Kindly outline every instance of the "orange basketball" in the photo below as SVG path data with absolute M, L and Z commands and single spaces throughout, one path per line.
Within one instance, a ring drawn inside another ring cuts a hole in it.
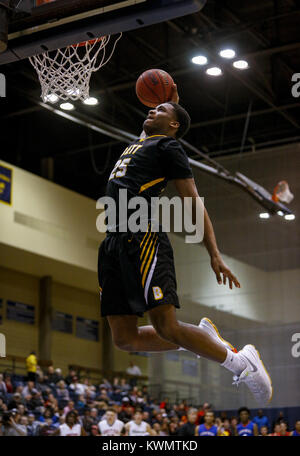
M 171 98 L 173 89 L 172 89 L 174 82 L 172 78 L 166 71 L 159 69 L 150 69 L 141 74 L 136 83 L 136 92 L 137 96 L 141 102 L 145 105 L 149 107 L 155 107 L 160 104 L 169 101 Z

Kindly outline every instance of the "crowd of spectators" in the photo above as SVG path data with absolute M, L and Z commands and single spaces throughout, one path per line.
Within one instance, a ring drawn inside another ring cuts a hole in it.
M 206 435 L 231 436 L 242 435 L 281 436 L 300 435 L 300 420 L 296 422 L 293 429 L 289 429 L 282 413 L 272 424 L 261 410 L 256 416 L 251 417 L 250 411 L 246 408 L 240 409 L 235 416 L 227 416 L 226 412 L 221 412 L 217 417 L 210 404 L 206 403 L 198 407 L 193 407 L 184 400 L 174 405 L 167 399 L 160 401 L 150 396 L 147 385 L 137 386 L 136 378 L 114 378 L 112 382 L 104 378 L 100 384 L 95 384 L 88 378 L 81 378 L 75 370 L 71 369 L 65 378 L 60 369 L 49 366 L 44 373 L 37 367 L 35 378 L 24 380 L 20 377 L 12 376 L 7 373 L 0 374 L 0 435 L 21 436 L 82 435 L 95 436 L 106 435 L 149 435 L 158 436 L 179 435 L 183 436 Z

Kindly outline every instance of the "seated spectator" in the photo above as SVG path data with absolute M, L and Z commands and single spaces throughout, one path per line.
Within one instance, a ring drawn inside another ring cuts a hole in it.
M 187 415 L 187 421 L 183 426 L 179 427 L 177 434 L 177 435 L 182 436 L 195 436 L 196 423 L 197 419 L 197 409 L 193 408 L 192 408 L 188 410 Z
M 58 429 L 53 423 L 51 418 L 46 418 L 45 422 L 41 425 L 40 425 L 38 433 L 39 436 L 53 436 L 57 430 Z
M 76 403 L 76 407 L 75 405 L 76 410 L 80 413 L 85 409 L 86 405 L 86 401 L 84 395 L 82 394 L 81 396 L 80 394 Z
M 270 435 L 268 433 L 268 427 L 263 425 L 263 426 L 260 427 L 259 435 L 262 436 L 266 436 Z
M 16 414 L 15 416 L 11 413 L 7 414 L 2 417 L 2 422 L 1 431 L 0 435 L 7 436 L 25 436 L 27 435 L 27 431 L 26 426 L 17 423 L 17 418 Z
M 103 378 L 101 384 L 99 385 L 99 389 L 103 388 L 110 389 L 112 386 L 110 382 L 105 378 Z
M 126 373 L 130 375 L 139 376 L 143 375 L 140 369 L 140 368 L 131 361 L 129 364 L 129 366 L 126 370 Z
M 47 398 L 44 404 L 45 408 L 50 407 L 55 411 L 58 409 L 58 402 L 56 398 L 54 397 L 53 393 L 50 393 Z
M 101 436 L 99 432 L 98 426 L 96 425 L 92 425 L 90 431 L 89 435 L 92 436 Z
M 44 400 L 41 393 L 39 392 L 35 389 L 34 390 L 33 388 L 31 398 L 30 396 L 27 396 L 26 401 L 28 410 L 40 412 L 44 406 Z
M 121 392 L 127 394 L 131 387 L 130 386 L 125 378 L 121 378 L 120 383 L 120 388 Z
M 30 395 L 31 397 L 33 389 L 34 390 L 36 390 L 35 385 L 36 384 L 32 381 L 28 381 L 25 387 L 23 388 L 22 393 L 23 398 L 25 398 Z
M 54 432 L 54 435 L 67 436 L 82 436 L 86 435 L 86 432 L 78 421 L 77 416 L 74 412 L 70 411 L 66 416 L 66 421 L 64 424 L 60 425 L 58 429 Z
M 171 421 L 169 424 L 169 435 L 172 436 L 178 435 L 178 424 Z
M 269 434 L 271 436 L 280 436 L 280 424 L 278 423 L 279 424 L 275 424 L 273 428 L 273 433 Z
M 79 383 L 79 380 L 77 376 L 74 376 L 72 380 L 72 382 L 69 386 L 70 390 L 74 391 L 77 395 L 81 395 L 85 393 L 85 386 L 81 383 Z
M 57 383 L 56 388 L 57 399 L 59 404 L 65 403 L 64 406 L 70 399 L 69 392 L 64 381 L 65 380 L 61 380 Z
M 4 377 L 4 382 L 6 387 L 7 393 L 12 394 L 13 392 L 13 386 L 11 380 L 11 376 L 7 374 L 5 374 Z
M 26 410 L 24 404 L 18 404 L 17 407 L 17 411 L 20 416 L 25 416 L 26 412 Z
M 49 365 L 51 366 L 48 366 L 46 374 L 45 373 L 44 377 L 46 384 L 52 387 L 55 387 L 57 382 L 63 379 L 61 374 L 61 370 L 57 368 L 55 372 L 53 365 Z
M 288 431 L 288 427 L 286 422 L 282 421 L 280 424 L 280 436 L 290 436 L 290 432 Z
M 40 424 L 40 422 L 36 420 L 35 416 L 33 413 L 29 413 L 27 417 L 28 418 L 27 431 L 27 435 L 30 436 L 34 436 L 38 435 L 38 431 Z
M 15 392 L 13 395 L 12 399 L 10 400 L 8 404 L 8 408 L 9 410 L 13 409 L 17 409 L 18 405 L 24 403 L 24 399 L 22 398 L 20 393 L 19 392 Z
M 5 383 L 3 378 L 3 374 L 0 374 L 0 396 L 5 397 L 7 393 L 7 388 L 6 383 Z
M 65 381 L 66 384 L 69 385 L 72 383 L 73 379 L 73 377 L 77 376 L 77 373 L 75 369 L 71 368 L 69 370 L 69 374 L 66 376 Z
M 261 425 L 262 426 L 267 426 L 268 429 L 269 427 L 269 421 L 267 417 L 263 414 L 263 410 L 259 408 L 258 413 L 253 419 L 253 422 L 256 423 L 259 431 L 260 432 Z
M 67 406 L 64 407 L 64 415 L 66 415 L 70 412 L 75 410 L 74 403 L 73 401 L 68 401 Z

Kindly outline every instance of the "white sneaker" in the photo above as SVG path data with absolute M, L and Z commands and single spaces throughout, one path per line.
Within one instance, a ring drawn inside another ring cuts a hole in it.
M 273 393 L 273 391 L 271 379 L 260 357 L 259 353 L 253 345 L 246 345 L 243 349 L 238 352 L 241 357 L 246 363 L 246 367 L 239 376 L 233 376 L 234 382 L 232 383 L 238 386 L 242 381 L 246 384 L 252 393 L 259 405 L 261 406 L 265 405 L 271 401 Z
M 202 329 L 213 338 L 217 341 L 223 344 L 225 347 L 234 352 L 237 353 L 237 350 L 227 341 L 222 338 L 217 328 L 209 318 L 203 317 L 198 326 Z M 181 347 L 177 350 L 183 350 L 187 350 Z M 201 355 L 197 355 L 198 358 L 201 358 Z

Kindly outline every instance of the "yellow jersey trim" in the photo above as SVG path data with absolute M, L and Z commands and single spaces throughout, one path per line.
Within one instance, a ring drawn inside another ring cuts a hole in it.
M 155 180 L 149 182 L 141 186 L 139 192 L 140 193 L 149 188 L 150 187 L 151 187 L 164 180 L 165 180 L 165 177 L 161 177 L 163 178 L 159 178 Z

